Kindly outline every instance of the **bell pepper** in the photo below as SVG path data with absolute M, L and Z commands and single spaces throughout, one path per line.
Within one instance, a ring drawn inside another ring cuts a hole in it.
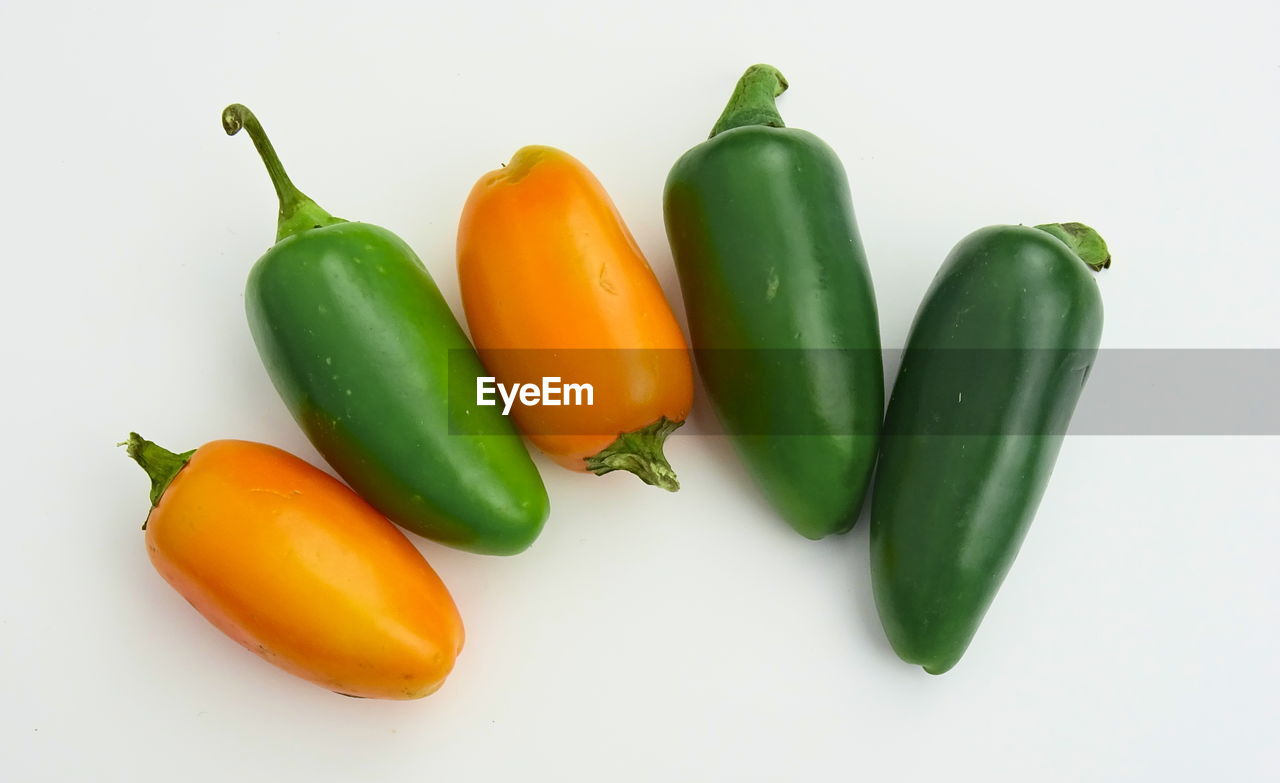
M 353 488 L 387 517 L 415 533 L 464 550 L 489 554 L 514 554 L 527 548 L 540 532 L 550 507 L 542 480 L 512 425 L 492 408 L 475 407 L 470 392 L 484 368 L 421 260 L 397 235 L 377 226 L 334 218 L 294 186 L 255 116 L 240 104 L 226 108 L 222 120 L 228 135 L 246 129 L 265 164 L 280 201 L 277 243 L 253 265 L 244 297 L 252 335 L 275 387 L 316 449 Z M 459 432 L 455 422 L 468 418 L 484 422 L 483 434 Z
M 151 508 L 144 529 L 148 555 L 159 574 L 213 625 L 248 650 L 281 669 L 343 695 L 389 699 L 418 699 L 437 690 L 450 672 L 463 643 L 463 627 L 454 602 L 441 580 L 405 535 L 342 483 L 285 451 L 260 443 L 223 439 L 178 455 L 133 434 L 127 442 L 129 455 L 145 469 L 152 481 Z
M 858 516 L 875 462 L 884 391 L 877 313 L 871 278 L 854 218 L 846 175 L 835 152 L 812 133 L 785 127 L 773 101 L 788 85 L 772 66 L 755 65 L 745 72 L 708 140 L 686 152 L 669 172 L 664 195 L 665 222 L 683 293 L 695 356 L 708 396 L 724 428 L 764 493 L 788 523 L 804 536 L 815 539 L 850 529 Z
M 937 675 L 952 669 L 966 650 L 1020 548 L 1047 485 L 1069 421 L 1094 360 L 1101 336 L 1104 309 L 1092 272 L 1110 265 L 1110 255 L 1099 234 L 1077 222 L 1037 226 L 993 226 L 974 232 L 955 247 L 933 281 L 915 317 L 888 408 L 872 502 L 871 563 L 875 599 L 885 632 L 899 657 Z
M 499 384 L 535 384 L 547 377 L 592 388 L 591 405 L 517 405 L 510 414 L 533 444 L 568 469 L 602 475 L 619 469 L 631 472 L 646 483 L 675 492 L 679 483 L 663 452 L 664 440 L 687 418 L 692 402 L 692 368 L 684 336 L 648 263 L 601 184 L 580 161 L 552 147 L 532 146 L 519 150 L 507 165 L 480 178 L 465 204 L 458 233 L 457 258 L 460 287 L 468 325 L 483 362 Z

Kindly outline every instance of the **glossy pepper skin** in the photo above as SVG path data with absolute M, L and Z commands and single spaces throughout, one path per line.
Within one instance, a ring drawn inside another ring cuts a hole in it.
M 594 401 L 591 406 L 516 406 L 511 415 L 534 444 L 564 467 L 600 475 L 617 470 L 629 470 L 646 483 L 675 491 L 679 484 L 662 451 L 666 436 L 685 421 L 693 401 L 692 367 L 686 342 L 657 279 L 602 185 L 581 162 L 559 149 L 533 145 L 518 150 L 507 166 L 484 175 L 475 185 L 465 205 L 458 232 L 457 257 L 461 293 L 470 331 L 485 365 L 501 383 L 538 383 L 544 376 L 593 385 Z
M 249 132 L 271 175 L 281 202 L 278 241 L 253 267 L 246 288 L 246 308 L 252 335 L 275 387 L 317 450 L 356 491 L 391 520 L 418 534 L 461 549 L 484 554 L 515 554 L 527 548 L 541 531 L 550 505 L 540 477 L 515 429 L 493 409 L 474 407 L 474 378 L 484 374 L 478 357 L 426 269 L 408 246 L 391 232 L 373 225 L 334 218 L 295 188 L 254 116 L 238 104 L 224 112 L 224 127 L 232 135 L 242 127 Z M 450 423 L 467 416 L 484 422 L 483 434 L 459 433 Z
M 951 251 L 916 314 L 888 409 L 872 503 L 871 562 L 875 601 L 886 634 L 898 656 L 936 675 L 950 670 L 965 652 L 1018 551 L 1046 487 L 1068 423 L 1096 355 L 1102 328 L 1102 302 L 1091 270 L 1110 265 L 1105 245 L 1095 232 L 1077 222 L 1036 227 L 994 226 L 973 233 Z
M 835 153 L 812 133 L 784 127 L 773 101 L 788 85 L 776 68 L 760 64 L 747 70 L 708 140 L 686 152 L 669 174 L 664 195 L 665 220 L 685 302 L 695 355 L 710 401 L 747 466 L 771 503 L 793 528 L 812 540 L 850 529 L 858 516 L 874 465 L 883 406 L 883 375 L 876 305 L 871 278 L 854 219 L 846 176 Z
M 285 671 L 343 695 L 388 699 L 416 699 L 436 691 L 450 672 L 463 643 L 463 625 L 445 585 L 403 533 L 339 481 L 286 452 L 264 444 L 233 440 L 213 441 L 191 452 L 176 455 L 134 434 L 128 440 L 129 453 L 152 477 L 152 507 L 144 530 L 148 554 L 159 574 L 210 622 L 242 646 Z

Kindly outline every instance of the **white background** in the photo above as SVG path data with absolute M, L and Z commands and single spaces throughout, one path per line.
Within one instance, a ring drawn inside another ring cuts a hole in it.
M 759 60 L 780 66 L 793 88 L 779 103 L 787 123 L 822 135 L 845 160 L 878 293 L 885 346 L 901 346 L 918 300 L 947 250 L 971 229 L 994 223 L 1086 220 L 1110 240 L 1116 263 L 1100 279 L 1107 310 L 1105 347 L 1280 347 L 1276 211 L 1280 196 L 1280 12 L 1274 2 L 742 3 L 455 5 L 351 3 L 6 3 L 0 6 L 0 145 L 5 524 L 0 546 L 0 776 L 8 780 L 820 781 L 831 780 L 1257 780 L 1277 774 L 1280 438 L 1071 437 L 1026 545 L 968 655 L 952 673 L 936 678 L 895 659 L 880 630 L 869 590 L 866 516 L 851 535 L 814 543 L 793 534 L 765 505 L 699 399 L 692 423 L 668 447 L 685 489 L 669 497 L 626 476 L 575 476 L 539 458 L 555 510 L 541 540 L 516 559 L 484 558 L 417 541 L 451 588 L 467 623 L 468 643 L 447 686 L 424 702 L 346 700 L 280 673 L 219 635 L 160 580 L 143 553 L 146 478 L 114 445 L 132 428 L 177 450 L 227 436 L 266 441 L 318 461 L 267 382 L 241 312 L 245 273 L 274 238 L 274 195 L 247 138 L 225 138 L 218 114 L 232 100 L 256 109 L 299 185 L 335 214 L 388 226 L 414 246 L 456 307 L 455 222 L 471 183 L 527 143 L 555 144 L 583 159 L 611 192 L 675 303 L 680 301 L 661 221 L 660 192 L 669 165 L 706 135 L 742 69 Z

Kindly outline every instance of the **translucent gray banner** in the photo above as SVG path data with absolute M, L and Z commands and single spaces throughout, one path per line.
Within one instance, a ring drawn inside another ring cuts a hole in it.
M 912 351 L 908 373 L 915 373 L 914 394 L 886 425 L 886 434 L 981 435 L 1280 435 L 1280 349 L 1138 349 L 1076 350 L 955 348 Z M 867 435 L 873 425 L 855 424 L 856 417 L 841 415 L 841 408 L 859 388 L 860 373 L 877 357 L 884 363 L 887 402 L 904 355 L 902 349 L 879 352 L 825 349 L 735 350 L 704 349 L 692 352 L 706 384 L 717 389 L 721 404 L 715 406 L 724 432 L 751 435 Z M 647 389 L 666 382 L 661 374 L 680 364 L 676 351 L 584 350 L 490 351 L 482 355 L 489 368 L 522 368 L 495 381 L 540 385 L 545 377 L 559 378 L 559 384 L 592 384 L 591 416 L 570 404 L 541 410 L 514 397 L 509 414 L 526 434 L 567 435 L 596 434 L 612 412 L 635 406 L 619 398 L 618 389 Z M 454 433 L 491 434 L 500 431 L 491 412 L 476 415 L 479 407 L 502 412 L 502 395 L 489 383 L 494 406 L 477 405 L 477 382 L 488 370 L 478 371 L 469 351 L 450 351 L 450 427 Z M 1080 395 L 1069 418 L 1072 385 Z

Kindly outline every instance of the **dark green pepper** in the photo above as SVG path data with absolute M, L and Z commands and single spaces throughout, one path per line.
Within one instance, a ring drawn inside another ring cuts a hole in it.
M 228 135 L 247 130 L 269 171 L 280 201 L 277 242 L 253 267 L 246 289 L 246 308 L 253 337 L 274 385 L 311 442 L 337 472 L 374 507 L 408 530 L 461 549 L 488 554 L 513 554 L 526 549 L 539 534 L 550 509 L 544 485 L 519 436 L 495 407 L 478 407 L 465 396 L 484 372 L 472 347 L 423 264 L 401 239 L 381 227 L 332 217 L 293 185 L 254 115 L 241 105 L 227 107 L 222 120 Z M 452 417 L 487 417 L 474 431 L 493 434 L 464 434 L 451 427 Z
M 707 393 L 727 433 L 771 503 L 798 532 L 813 539 L 849 530 L 858 516 L 875 462 L 884 395 L 878 322 L 872 283 L 853 215 L 847 180 L 841 163 L 831 148 L 809 132 L 785 128 L 773 102 L 788 84 L 774 67 L 759 64 L 747 70 L 708 140 L 687 152 L 670 171 L 665 190 L 665 221 L 684 297 L 695 355 Z
M 1016 555 L 1047 484 L 1068 423 L 1098 350 L 1103 314 L 1098 287 L 1090 271 L 1110 265 L 1105 243 L 1087 226 L 1069 223 L 1040 226 L 994 226 L 972 233 L 954 249 L 935 278 L 915 318 L 887 412 L 872 503 L 871 560 L 875 598 L 882 624 L 897 655 L 935 675 L 950 670 L 963 655 Z

